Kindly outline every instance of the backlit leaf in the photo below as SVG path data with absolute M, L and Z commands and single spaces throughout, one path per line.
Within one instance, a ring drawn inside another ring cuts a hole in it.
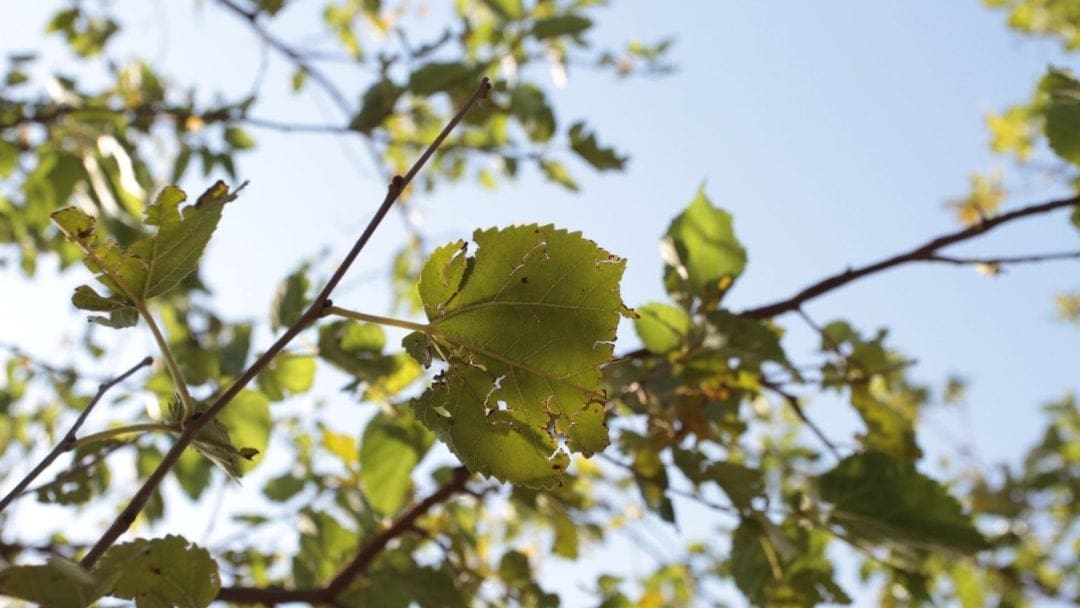
M 627 161 L 627 156 L 621 156 L 612 148 L 601 147 L 598 142 L 594 133 L 586 132 L 584 123 L 580 122 L 573 124 L 568 134 L 570 138 L 571 148 L 584 160 L 598 170 L 623 170 Z
M 691 320 L 683 309 L 663 303 L 650 303 L 635 309 L 639 316 L 634 321 L 634 326 L 646 349 L 655 354 L 663 354 L 679 348 L 685 341 L 691 327 Z
M 936 481 L 919 473 L 913 464 L 892 458 L 882 452 L 867 452 L 847 457 L 834 468 L 819 478 L 819 487 L 822 498 L 834 504 L 831 519 L 854 536 L 871 542 L 890 541 L 921 547 L 937 547 L 970 554 L 988 548 L 989 544 L 975 528 L 970 518 L 962 513 L 960 504 Z
M 413 469 L 428 450 L 434 438 L 431 433 L 407 413 L 394 417 L 379 413 L 369 422 L 362 435 L 359 454 L 361 487 L 373 508 L 383 514 L 395 514 L 408 499 L 412 485 L 410 475 Z
M 541 39 L 567 35 L 577 35 L 589 29 L 592 25 L 592 21 L 584 16 L 571 14 L 564 15 L 536 20 L 533 26 L 532 33 L 536 38 Z
M 78 565 L 59 558 L 52 558 L 46 565 L 14 566 L 0 570 L 0 594 L 55 608 L 82 608 L 91 604 L 104 592 L 103 586 L 91 574 L 81 570 Z
M 116 574 L 117 578 L 108 594 L 135 600 L 137 608 L 203 608 L 213 601 L 220 587 L 217 564 L 206 550 L 179 536 L 170 535 L 163 538 L 150 540 L 140 539 L 114 546 L 105 553 L 98 565 L 98 572 Z
M 504 480 L 536 487 L 548 487 L 557 483 L 569 460 L 558 440 L 565 437 L 567 450 L 590 455 L 608 444 L 599 367 L 612 358 L 612 342 L 620 316 L 632 314 L 622 303 L 618 286 L 626 262 L 579 235 L 550 227 L 532 225 L 475 231 L 474 239 L 478 246 L 476 256 L 468 259 L 464 242 L 451 243 L 434 251 L 422 270 L 419 291 L 431 327 L 428 335 L 433 351 L 450 366 L 414 404 L 418 417 L 472 470 Z
M 682 294 L 700 298 L 708 304 L 715 304 L 745 268 L 747 261 L 746 251 L 735 236 L 731 214 L 713 207 L 702 186 L 689 206 L 671 222 L 662 244 L 662 252 L 665 264 L 665 284 L 676 299 Z

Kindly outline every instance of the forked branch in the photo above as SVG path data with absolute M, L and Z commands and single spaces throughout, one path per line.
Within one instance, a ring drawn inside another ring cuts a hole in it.
M 796 310 L 805 302 L 859 279 L 903 264 L 920 261 L 962 263 L 952 261 L 960 258 L 948 258 L 938 255 L 938 251 L 947 246 L 973 238 L 1011 221 L 1080 204 L 1080 195 L 1051 201 L 1025 207 L 984 220 L 978 224 L 950 233 L 944 234 L 910 250 L 862 267 L 849 269 L 816 282 L 790 297 L 779 301 L 745 310 L 741 315 L 757 319 L 769 318 Z M 1011 262 L 1034 261 L 1031 256 L 1024 260 L 1011 260 Z M 1002 258 L 1003 262 L 1010 263 L 1010 258 Z
M 150 365 L 153 361 L 152 357 L 147 357 L 122 374 L 99 385 L 97 392 L 87 405 L 82 411 L 64 436 L 50 452 L 11 490 L 0 501 L 0 512 L 4 511 L 15 499 L 21 495 L 32 482 L 62 454 L 75 448 L 77 444 L 77 433 L 97 404 L 112 387 L 125 380 L 143 367 Z
M 331 304 L 330 296 L 404 190 L 443 141 L 477 101 L 486 98 L 491 87 L 490 81 L 485 77 L 472 95 L 404 176 L 395 176 L 389 185 L 387 193 L 372 219 L 326 284 L 295 324 L 290 327 L 224 392 L 202 413 L 185 419 L 183 431 L 157 467 L 143 483 L 128 504 L 81 561 L 83 567 L 91 569 L 105 552 L 131 525 L 150 499 L 170 469 L 176 464 L 184 450 L 207 425 L 297 336 L 312 323 L 318 319 Z
M 390 525 L 365 544 L 349 563 L 336 574 L 326 586 L 314 589 L 291 589 L 267 587 L 224 587 L 218 592 L 217 600 L 240 603 L 257 603 L 269 605 L 292 602 L 307 602 L 313 604 L 332 604 L 337 596 L 348 588 L 357 577 L 364 572 L 391 541 L 412 529 L 416 520 L 437 505 L 446 501 L 456 494 L 465 491 L 465 484 L 471 475 L 465 467 L 457 467 L 451 478 L 430 495 L 408 509 Z

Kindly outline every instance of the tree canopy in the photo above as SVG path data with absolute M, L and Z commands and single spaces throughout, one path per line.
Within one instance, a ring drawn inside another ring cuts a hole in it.
M 1062 63 L 1048 67 L 1024 98 L 985 117 L 991 151 L 1017 171 L 1046 175 L 1036 198 L 1013 202 L 999 174 L 975 173 L 967 194 L 948 203 L 958 220 L 909 246 L 797 284 L 781 297 L 739 306 L 729 297 L 753 271 L 754 243 L 740 238 L 737 211 L 712 197 L 710 183 L 665 185 L 681 209 L 657 230 L 662 268 L 649 299 L 629 302 L 622 279 L 641 251 L 614 251 L 588 233 L 541 218 L 502 226 L 478 216 L 472 234 L 429 234 L 419 220 L 423 203 L 473 185 L 492 190 L 538 178 L 591 202 L 581 176 L 648 170 L 593 123 L 626 85 L 664 87 L 676 38 L 643 40 L 621 30 L 615 46 L 596 41 L 612 8 L 591 0 L 326 0 L 207 0 L 184 9 L 242 26 L 244 38 L 171 40 L 182 51 L 224 57 L 239 48 L 257 49 L 258 62 L 247 82 L 217 79 L 211 64 L 190 80 L 162 69 L 152 51 L 126 43 L 141 27 L 125 2 L 51 2 L 42 47 L 61 41 L 64 50 L 11 49 L 0 68 L 0 268 L 31 283 L 57 270 L 82 327 L 54 352 L 35 352 L 0 335 L 0 595 L 46 606 L 314 605 L 399 607 L 596 605 L 604 608 L 711 605 L 732 601 L 763 606 L 838 604 L 1005 606 L 1079 602 L 1080 414 L 1068 377 L 1049 389 L 1065 395 L 1041 408 L 1046 432 L 999 468 L 956 466 L 924 434 L 926 411 L 963 400 L 965 380 L 952 376 L 939 389 L 921 380 L 900 336 L 860 323 L 860 309 L 836 319 L 816 319 L 807 304 L 890 269 L 913 265 L 970 267 L 993 277 L 1014 266 L 1076 261 L 1075 240 L 1020 254 L 967 255 L 956 248 L 1032 219 L 1080 231 L 1080 79 L 1068 66 L 1080 41 L 1080 3 L 1045 0 L 984 0 L 1017 35 L 1060 42 Z M 225 263 L 271 272 L 281 281 L 256 318 L 226 312 L 201 263 L 215 243 L 275 228 L 299 241 L 307 218 L 347 209 L 351 248 L 302 241 Z M 335 193 L 351 207 L 328 201 L 313 167 L 288 152 L 298 137 L 319 137 L 357 157 L 380 190 Z M 245 180 L 246 161 L 278 153 L 298 192 L 285 218 L 259 206 L 277 195 Z M 585 118 L 568 117 L 557 98 L 569 75 L 618 80 Z M 622 535 L 655 559 L 645 573 L 619 561 L 589 562 Z M 1063 333 L 1080 321 L 1080 297 L 1064 279 L 1055 301 Z M 588 567 L 588 589 L 574 589 L 544 567 L 555 560 Z M 827 427 L 811 405 L 823 401 L 844 408 L 858 430 Z M 389 231 L 396 240 L 389 260 L 370 260 L 373 240 Z M 322 116 L 297 116 L 295 101 L 307 94 L 324 104 Z M 794 327 L 813 333 L 812 352 L 790 347 Z M 389 268 L 376 282 L 357 277 L 359 264 Z M 210 524 L 203 536 L 184 532 L 193 512 Z M 652 549 L 656 525 L 680 546 Z M 614 224 L 623 220 L 620 208 L 604 202 Z

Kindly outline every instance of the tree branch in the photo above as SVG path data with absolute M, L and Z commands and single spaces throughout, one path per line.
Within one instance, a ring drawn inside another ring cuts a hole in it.
M 221 587 L 216 599 L 222 601 L 271 605 L 290 602 L 308 602 L 314 604 L 332 604 L 337 596 L 348 588 L 358 575 L 363 573 L 392 540 L 413 529 L 414 522 L 436 505 L 444 502 L 454 495 L 465 490 L 465 484 L 471 475 L 465 467 L 457 467 L 451 478 L 430 495 L 407 510 L 388 527 L 380 532 L 365 545 L 350 562 L 335 575 L 326 586 L 314 589 L 289 589 L 278 587 Z
M 950 245 L 976 237 L 1006 223 L 1019 219 L 1073 206 L 1080 204 L 1080 196 L 1074 196 L 1069 198 L 1054 200 L 1021 208 L 1007 213 L 986 219 L 978 224 L 950 233 L 942 235 L 910 250 L 862 267 L 849 269 L 821 280 L 805 288 L 791 297 L 743 311 L 741 315 L 757 319 L 769 318 L 798 309 L 801 305 L 810 300 L 863 277 L 907 263 L 921 261 L 946 261 L 937 256 L 938 250 Z
M 788 404 L 795 414 L 812 432 L 826 447 L 834 457 L 841 461 L 842 456 L 835 445 L 813 421 L 808 417 L 795 396 L 787 392 L 780 386 L 761 377 L 761 384 L 765 387 L 779 396 Z
M 1046 262 L 1047 261 L 1060 261 L 1072 259 L 1080 259 L 1080 251 L 1071 251 L 1042 254 L 1036 254 L 1024 256 L 1009 256 L 985 258 L 959 257 L 932 255 L 924 260 L 928 262 L 936 262 L 957 265 L 983 265 L 992 266 Z
M 109 389 L 126 379 L 143 367 L 150 365 L 153 361 L 152 357 L 147 357 L 120 375 L 99 385 L 97 392 L 80 414 L 65 435 L 34 469 L 29 472 L 21 481 L 0 500 L 0 513 L 16 498 L 50 465 L 63 453 L 74 448 L 77 440 L 76 434 L 97 404 Z
M 361 235 L 323 288 L 297 322 L 290 327 L 223 393 L 204 412 L 185 419 L 183 431 L 157 467 L 145 481 L 127 505 L 82 560 L 81 565 L 90 570 L 104 552 L 128 529 L 145 506 L 170 469 L 175 465 L 183 451 L 206 425 L 210 423 L 236 396 L 254 378 L 300 333 L 324 314 L 331 304 L 329 297 L 372 236 L 386 215 L 408 185 L 441 143 L 477 101 L 486 98 L 491 87 L 490 81 L 485 77 L 472 95 L 404 176 L 394 176 L 383 201 Z

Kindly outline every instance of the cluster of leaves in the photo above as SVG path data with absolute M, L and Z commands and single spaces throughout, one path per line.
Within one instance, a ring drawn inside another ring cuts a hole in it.
M 157 185 L 179 180 L 197 155 L 205 172 L 234 173 L 234 155 L 255 145 L 245 127 L 278 124 L 256 118 L 259 94 L 207 108 L 141 62 L 110 70 L 114 83 L 94 94 L 58 77 L 61 93 L 48 100 L 23 93 L 33 82 L 30 57 L 15 57 L 0 89 L 0 176 L 13 186 L 0 191 L 0 241 L 17 248 L 24 272 L 33 273 L 38 252 L 55 251 L 66 266 L 81 259 L 104 288 L 78 287 L 72 303 L 97 315 L 82 344 L 91 356 L 101 354 L 91 332 L 146 324 L 166 362 L 143 387 L 158 411 L 117 410 L 118 422 L 79 439 L 67 469 L 32 491 L 38 502 L 81 507 L 113 502 L 111 466 L 129 465 L 144 480 L 165 460 L 169 443 L 249 370 L 258 327 L 298 331 L 302 339 L 270 361 L 197 436 L 168 472 L 182 493 L 199 504 L 207 502 L 217 466 L 231 479 L 259 470 L 248 489 L 261 495 L 230 515 L 239 535 L 206 549 L 174 535 L 113 545 L 87 570 L 74 562 L 82 549 L 58 533 L 37 561 L 33 545 L 5 550 L 0 593 L 49 605 L 82 607 L 106 595 L 146 605 L 204 606 L 215 599 L 242 604 L 299 601 L 378 606 L 559 605 L 561 589 L 547 588 L 536 576 L 540 555 L 582 560 L 591 547 L 658 521 L 685 526 L 679 505 L 691 500 L 717 513 L 718 527 L 658 556 L 657 568 L 641 578 L 605 571 L 590 591 L 601 606 L 685 606 L 706 601 L 718 581 L 728 581 L 756 606 L 852 602 L 836 580 L 835 548 L 846 547 L 882 591 L 881 604 L 1017 605 L 1036 597 L 1080 598 L 1080 569 L 1062 557 L 1074 546 L 1080 414 L 1072 397 L 1049 406 L 1050 427 L 1019 469 L 940 482 L 929 473 L 915 429 L 934 393 L 909 377 L 909 359 L 890 345 L 886 331 L 867 332 L 842 319 L 814 327 L 821 340 L 809 364 L 786 353 L 778 321 L 724 306 L 749 264 L 731 217 L 700 189 L 662 236 L 665 299 L 627 309 L 617 291 L 626 262 L 579 234 L 540 224 L 476 230 L 474 252 L 461 240 L 427 252 L 415 234 L 393 262 L 395 301 L 427 320 L 391 319 L 328 304 L 315 322 L 305 317 L 321 278 L 310 262 L 285 275 L 264 322 L 225 320 L 206 303 L 196 267 L 233 193 L 221 181 L 184 209 L 182 190 Z M 533 75 L 542 66 L 559 79 L 581 62 L 622 75 L 664 72 L 668 41 L 590 56 L 591 2 L 458 0 L 447 25 L 430 43 L 410 44 L 411 3 L 347 0 L 327 3 L 323 20 L 340 52 L 376 76 L 356 93 L 344 96 L 320 69 L 325 50 L 308 52 L 275 37 L 267 24 L 296 1 L 219 2 L 294 64 L 293 90 L 317 86 L 341 101 L 342 124 L 319 127 L 373 145 L 387 172 L 403 172 L 485 73 L 502 72 L 489 100 L 439 147 L 422 182 L 427 188 L 468 175 L 490 186 L 528 162 L 563 187 L 578 188 L 556 151 L 564 148 L 598 171 L 623 169 L 627 161 L 581 122 L 564 125 Z M 7 471 L 32 453 L 38 436 L 59 443 L 63 426 L 89 399 L 71 387 L 76 377 L 18 353 L 8 360 L 0 397 L 0 446 Z M 1027 158 L 1040 132 L 1063 161 L 1080 165 L 1080 84 L 1065 70 L 1051 70 L 1031 103 L 990 120 L 996 149 Z M 49 25 L 81 57 L 105 56 L 123 21 L 80 5 L 60 12 Z M 824 393 L 848 402 L 863 428 L 841 450 L 805 414 L 802 396 Z M 972 227 L 996 216 L 1003 193 L 992 179 L 975 177 L 971 196 L 956 205 Z M 644 348 L 612 359 L 619 318 L 629 316 Z M 189 506 L 166 501 L 159 487 L 139 515 L 143 527 Z M 175 155 L 165 167 L 141 159 L 151 136 L 167 137 Z M 1008 2 L 1015 14 L 1039 9 L 1069 21 L 1057 2 Z M 340 381 L 345 398 L 324 398 L 317 372 Z M 1065 33 L 1029 16 L 1021 30 Z M 400 349 L 383 327 L 409 330 Z M 267 460 L 272 435 L 284 458 Z M 55 403 L 39 407 L 34 389 Z

